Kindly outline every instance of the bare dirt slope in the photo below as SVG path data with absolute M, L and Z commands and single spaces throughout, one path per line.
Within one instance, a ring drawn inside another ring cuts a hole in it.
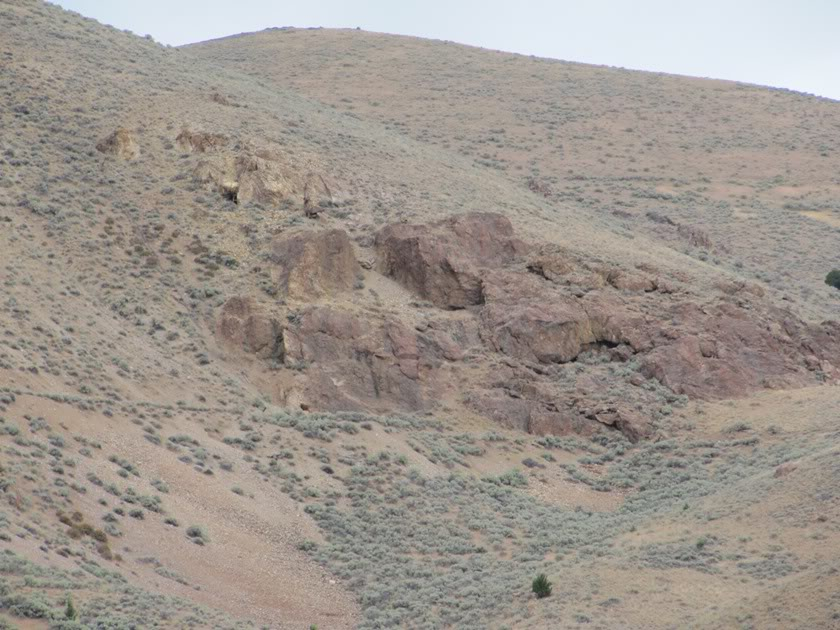
M 0 627 L 542 628 L 831 627 L 839 624 L 840 477 L 837 418 L 840 330 L 833 319 L 838 295 L 821 282 L 836 256 L 838 104 L 782 91 L 526 58 L 447 44 L 353 31 L 274 30 L 174 50 L 33 0 L 0 3 L 0 599 Z M 555 585 L 550 598 L 534 599 L 530 580 L 544 572 Z

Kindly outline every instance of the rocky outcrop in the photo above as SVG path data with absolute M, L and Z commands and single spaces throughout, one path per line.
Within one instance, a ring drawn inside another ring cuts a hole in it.
M 96 148 L 99 152 L 117 157 L 124 160 L 131 160 L 137 158 L 140 154 L 140 149 L 138 144 L 131 133 L 126 128 L 119 128 L 96 144 Z
M 344 230 L 302 231 L 276 238 L 271 245 L 271 261 L 275 264 L 276 280 L 280 292 L 290 298 L 298 300 L 310 300 L 352 289 L 358 275 L 359 270 L 350 240 Z
M 308 377 L 304 398 L 315 408 L 330 410 L 345 409 L 411 413 L 431 408 L 445 386 L 443 364 L 449 361 L 448 356 L 458 355 L 452 348 L 458 346 L 457 337 L 439 330 L 423 333 L 406 326 L 395 318 L 372 319 L 364 315 L 329 307 L 313 307 L 306 310 L 289 323 L 284 332 L 285 359 L 288 366 L 304 369 Z M 447 336 L 446 344 L 441 344 L 432 332 Z
M 438 309 L 422 305 L 411 320 L 398 310 L 360 310 L 321 305 L 270 317 L 251 303 L 231 300 L 220 313 L 219 334 L 230 344 L 261 356 L 272 356 L 295 374 L 296 399 L 313 409 L 408 413 L 435 409 L 442 401 L 509 427 L 537 434 L 589 434 L 609 427 L 636 441 L 656 434 L 676 400 L 740 397 L 763 388 L 792 387 L 840 379 L 840 324 L 807 324 L 789 311 L 772 306 L 759 287 L 737 282 L 718 283 L 719 292 L 702 298 L 692 292 L 682 276 L 668 276 L 652 266 L 625 269 L 599 262 L 593 265 L 557 247 L 526 246 L 516 238 L 509 222 L 498 214 L 474 213 L 427 225 L 394 224 L 381 230 L 376 236 L 377 268 Z M 358 268 L 348 236 L 340 230 L 303 231 L 279 237 L 271 244 L 277 282 L 284 297 L 308 303 L 352 288 Z
M 450 309 L 459 309 L 482 303 L 482 269 L 507 264 L 526 249 L 523 243 L 515 238 L 509 220 L 501 215 L 490 213 L 470 213 L 428 225 L 398 224 L 388 226 L 377 233 L 375 241 L 379 270 L 437 306 Z
M 480 343 L 476 327 L 448 321 L 431 321 L 419 327 L 409 327 L 393 316 L 372 318 L 369 314 L 326 306 L 312 306 L 296 311 L 259 306 L 251 298 L 233 297 L 222 306 L 216 318 L 216 333 L 221 346 L 229 351 L 252 355 L 271 362 L 272 374 L 278 375 L 278 368 L 294 375 L 291 386 L 288 378 L 279 379 L 294 390 L 285 391 L 282 399 L 298 401 L 307 408 L 331 411 L 352 410 L 379 413 L 414 413 L 433 408 L 447 393 L 457 391 L 451 368 L 453 363 L 461 361 L 467 349 Z
M 484 338 L 493 350 L 524 361 L 543 363 L 565 363 L 575 360 L 581 353 L 597 345 L 611 347 L 625 344 L 635 352 L 645 349 L 650 345 L 644 316 L 634 312 L 617 296 L 610 297 L 602 291 L 594 290 L 581 297 L 562 292 L 545 282 L 519 272 L 506 271 L 485 274 L 483 286 L 485 305 L 479 312 Z
M 221 195 L 237 203 L 251 202 L 272 206 L 280 205 L 284 200 L 302 197 L 303 185 L 293 173 L 286 168 L 268 152 L 243 152 L 235 156 L 228 156 L 200 161 L 193 171 L 193 178 L 198 182 L 212 184 Z
M 809 325 L 784 310 L 766 307 L 760 310 L 748 303 L 741 305 L 724 302 L 707 307 L 692 303 L 684 303 L 671 311 L 671 326 L 656 331 L 659 338 L 654 348 L 642 358 L 642 374 L 655 378 L 674 392 L 702 399 L 741 397 L 759 389 L 778 389 L 803 386 L 815 382 L 815 373 L 821 373 L 819 380 L 834 377 L 836 370 L 834 364 L 840 351 L 840 332 L 836 324 Z
M 229 140 L 225 135 L 202 132 L 194 132 L 187 129 L 183 129 L 176 138 L 178 145 L 184 150 L 192 152 L 203 153 L 221 148 L 228 144 Z
M 272 317 L 251 298 L 237 296 L 229 299 L 223 306 L 217 320 L 216 328 L 217 336 L 225 347 L 254 355 L 261 359 L 283 360 L 284 352 L 281 323 Z
M 598 342 L 586 312 L 570 299 L 560 302 L 524 302 L 513 305 L 500 303 L 487 305 L 481 312 L 481 320 L 486 331 L 486 340 L 493 350 L 526 361 L 544 363 L 564 363 L 574 360 L 585 346 Z
M 337 204 L 341 196 L 337 185 L 309 159 L 292 159 L 281 151 L 247 145 L 238 146 L 235 152 L 220 150 L 229 143 L 224 136 L 209 134 L 185 132 L 178 136 L 181 146 L 194 152 L 203 153 L 215 150 L 215 154 L 205 157 L 194 167 L 192 174 L 194 181 L 210 185 L 222 196 L 237 203 L 255 203 L 267 206 L 296 206 L 329 207 Z

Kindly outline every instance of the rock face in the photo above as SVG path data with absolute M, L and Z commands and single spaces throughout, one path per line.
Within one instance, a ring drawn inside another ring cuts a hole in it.
M 418 381 L 420 356 L 416 336 L 412 331 L 393 321 L 371 323 L 362 317 L 345 311 L 319 307 L 309 309 L 302 314 L 298 323 L 290 325 L 284 333 L 284 344 L 287 350 L 286 359 L 289 365 L 305 365 L 308 373 L 312 375 L 306 387 L 306 398 L 315 407 L 327 410 L 363 410 L 380 412 L 411 409 L 420 411 L 430 406 Z
M 514 238 L 512 226 L 507 218 L 493 213 L 471 213 L 429 225 L 396 224 L 388 226 L 377 233 L 375 241 L 380 271 L 439 307 L 451 309 L 458 309 L 482 303 L 481 268 L 500 266 L 509 262 L 525 250 L 524 243 Z
M 595 346 L 614 347 L 625 343 L 635 352 L 645 348 L 649 343 L 646 335 L 644 317 L 631 311 L 619 300 L 600 291 L 592 291 L 582 298 L 560 292 L 553 286 L 530 275 L 514 272 L 489 272 L 484 278 L 485 305 L 479 313 L 485 340 L 493 350 L 524 361 L 539 363 L 566 363 L 574 360 L 583 352 Z
M 681 278 L 663 277 L 655 268 L 619 269 L 602 263 L 592 264 L 556 247 L 527 246 L 516 238 L 509 222 L 498 214 L 474 213 L 427 225 L 395 224 L 382 229 L 375 238 L 379 270 L 438 308 L 416 307 L 412 324 L 398 311 L 306 305 L 302 311 L 269 314 L 248 300 L 232 299 L 221 309 L 217 331 L 224 343 L 278 362 L 294 372 L 297 393 L 287 399 L 301 400 L 312 409 L 410 413 L 435 409 L 444 401 L 458 413 L 477 414 L 505 426 L 537 434 L 589 434 L 609 427 L 636 441 L 654 435 L 667 417 L 666 405 L 684 398 L 704 399 L 738 397 L 763 388 L 792 387 L 840 379 L 840 324 L 809 324 L 768 302 L 759 288 L 737 283 L 719 283 L 717 293 L 700 298 Z M 298 232 L 273 241 L 271 256 L 281 291 L 290 299 L 308 302 L 352 288 L 358 268 L 348 236 L 340 230 Z
M 363 314 L 327 307 L 310 307 L 288 324 L 283 334 L 286 365 L 303 370 L 307 376 L 303 396 L 312 407 L 327 410 L 365 410 L 379 413 L 396 412 L 409 413 L 431 409 L 447 388 L 452 387 L 450 372 L 452 364 L 461 357 L 461 344 L 477 340 L 477 334 L 457 325 L 444 324 L 440 327 L 429 327 L 422 332 L 409 327 L 393 317 L 386 317 L 374 320 Z
M 281 325 L 278 320 L 273 318 L 251 298 L 243 297 L 232 297 L 224 304 L 217 320 L 217 335 L 225 346 L 254 355 L 261 359 L 283 360 L 284 354 Z
M 840 348 L 840 331 L 835 324 L 809 325 L 781 309 L 749 310 L 724 301 L 706 309 L 694 304 L 683 304 L 671 311 L 672 323 L 670 329 L 657 331 L 661 338 L 656 345 L 642 360 L 642 373 L 656 379 L 674 392 L 702 399 L 740 397 L 762 388 L 778 389 L 802 386 L 814 382 L 814 372 L 833 373 Z
M 584 310 L 572 300 L 554 303 L 524 302 L 512 306 L 504 304 L 489 304 L 481 311 L 481 320 L 487 332 L 486 337 L 490 346 L 496 351 L 525 361 L 544 363 L 564 363 L 574 360 L 585 346 L 599 341 Z
M 124 160 L 131 160 L 137 158 L 140 154 L 140 149 L 132 134 L 127 129 L 119 128 L 111 134 L 97 143 L 96 148 L 99 152 L 111 155 Z
M 271 260 L 276 266 L 277 283 L 281 292 L 292 299 L 308 300 L 352 289 L 359 271 L 351 242 L 344 230 L 303 231 L 277 238 L 271 244 Z

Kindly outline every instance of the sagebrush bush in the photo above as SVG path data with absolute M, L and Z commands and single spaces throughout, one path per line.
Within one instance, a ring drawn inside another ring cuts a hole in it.
M 832 269 L 827 275 L 825 279 L 826 284 L 835 288 L 840 289 L 840 269 Z
M 192 525 L 186 529 L 186 536 L 194 543 L 202 546 L 209 541 L 206 533 L 202 527 L 196 525 Z

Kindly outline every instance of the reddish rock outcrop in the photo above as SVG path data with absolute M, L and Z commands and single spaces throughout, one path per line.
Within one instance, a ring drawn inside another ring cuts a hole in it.
M 481 310 L 481 319 L 487 332 L 486 338 L 493 350 L 526 361 L 544 363 L 564 363 L 575 359 L 583 347 L 598 341 L 591 326 L 587 313 L 570 299 L 560 302 L 507 304 L 489 304 Z
M 262 359 L 282 360 L 284 352 L 282 340 L 282 328 L 280 322 L 266 313 L 252 298 L 236 296 L 229 299 L 223 306 L 217 321 L 217 335 L 223 344 L 230 348 L 241 350 Z
M 660 338 L 653 349 L 642 358 L 642 374 L 655 378 L 674 392 L 702 399 L 741 397 L 762 388 L 778 389 L 803 386 L 815 382 L 813 371 L 833 372 L 840 348 L 840 332 L 836 324 L 809 325 L 786 311 L 766 306 L 760 310 L 749 303 L 741 306 L 726 301 L 705 308 L 693 303 L 683 304 L 671 311 L 673 329 L 659 332 Z
M 352 245 L 346 233 L 342 230 L 325 230 L 321 231 L 303 231 L 279 237 L 272 242 L 271 259 L 276 265 L 276 280 L 281 292 L 293 299 L 302 300 L 310 300 L 326 295 L 332 295 L 352 288 L 359 272 Z
M 294 375 L 295 397 L 313 409 L 412 412 L 432 410 L 443 400 L 506 426 L 536 434 L 590 434 L 609 426 L 635 441 L 655 435 L 670 411 L 663 408 L 685 397 L 700 399 L 739 397 L 764 388 L 796 387 L 840 378 L 840 323 L 808 324 L 789 311 L 773 306 L 757 286 L 722 282 L 712 297 L 699 298 L 684 278 L 650 267 L 625 270 L 600 262 L 592 265 L 559 248 L 544 246 L 526 260 L 529 248 L 516 239 L 509 221 L 499 215 L 477 212 L 428 225 L 393 224 L 380 231 L 375 238 L 379 269 L 442 310 L 410 320 L 397 311 L 361 311 L 312 305 L 299 312 L 270 317 L 251 302 L 231 299 L 221 311 L 217 330 L 226 343 L 267 358 L 279 358 Z M 278 238 L 271 246 L 278 284 L 286 297 L 307 302 L 352 288 L 358 268 L 347 234 L 341 231 L 299 232 Z
M 378 255 L 378 267 L 380 271 L 439 307 L 453 309 L 464 308 L 482 303 L 481 268 L 499 266 L 509 262 L 525 250 L 524 244 L 514 237 L 512 226 L 507 218 L 493 213 L 470 213 L 428 225 L 398 224 L 387 226 L 377 233 L 375 243 Z
M 448 360 L 445 355 L 455 355 L 458 344 L 455 335 L 447 335 L 445 350 L 437 340 L 410 328 L 393 318 L 371 319 L 367 316 L 327 307 L 313 307 L 305 311 L 284 330 L 285 360 L 290 367 L 304 367 L 309 379 L 306 388 L 306 398 L 314 407 L 329 410 L 351 409 L 384 412 L 390 411 L 415 412 L 431 408 L 444 385 L 441 365 Z M 441 331 L 435 331 L 439 337 L 445 334 Z
M 552 286 L 517 272 L 498 272 L 486 274 L 483 287 L 485 302 L 479 313 L 486 341 L 493 350 L 526 361 L 544 363 L 565 363 L 576 359 L 581 352 L 597 344 L 612 346 L 626 344 L 636 351 L 649 348 L 650 342 L 644 317 L 628 308 L 618 297 L 610 298 L 601 291 L 592 291 L 582 299 L 558 291 Z

